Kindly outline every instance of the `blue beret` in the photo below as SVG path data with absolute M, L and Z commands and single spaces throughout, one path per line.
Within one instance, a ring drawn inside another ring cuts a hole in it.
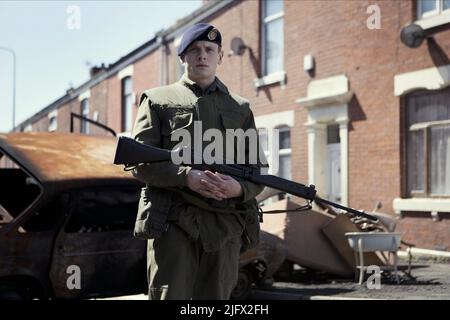
M 188 47 L 195 41 L 208 41 L 216 43 L 221 47 L 221 39 L 222 41 L 221 35 L 218 29 L 211 25 L 206 23 L 199 23 L 191 26 L 185 31 L 182 37 L 180 45 L 178 48 L 178 55 L 181 56 Z

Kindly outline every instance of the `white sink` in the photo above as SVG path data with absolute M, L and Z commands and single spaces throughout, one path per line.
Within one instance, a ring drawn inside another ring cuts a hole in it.
M 375 251 L 397 251 L 400 245 L 401 239 L 402 234 L 393 232 L 349 232 L 344 234 L 345 235 L 351 248 L 356 251 L 368 252 Z

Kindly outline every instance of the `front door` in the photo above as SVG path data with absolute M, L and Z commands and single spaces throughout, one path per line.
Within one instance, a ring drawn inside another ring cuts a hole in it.
M 331 201 L 341 203 L 341 176 L 340 171 L 341 173 L 340 162 L 340 143 L 332 143 L 327 145 L 327 158 L 328 168 L 327 172 L 328 198 Z

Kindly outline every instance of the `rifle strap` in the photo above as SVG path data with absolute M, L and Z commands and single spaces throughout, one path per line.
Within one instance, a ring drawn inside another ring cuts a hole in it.
M 272 214 L 290 212 L 294 212 L 307 211 L 311 209 L 312 209 L 312 207 L 310 203 L 307 204 L 295 209 L 275 210 L 265 211 L 261 211 L 265 214 Z

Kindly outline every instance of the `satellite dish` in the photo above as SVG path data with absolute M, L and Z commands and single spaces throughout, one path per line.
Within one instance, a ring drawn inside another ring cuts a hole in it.
M 426 33 L 422 28 L 422 27 L 416 24 L 410 24 L 402 28 L 400 35 L 401 40 L 407 47 L 412 48 L 416 48 L 420 46 L 425 38 L 427 38 L 427 34 Z
M 244 54 L 245 50 L 247 47 L 244 43 L 242 39 L 238 37 L 234 37 L 231 41 L 231 52 L 232 54 L 240 56 Z

